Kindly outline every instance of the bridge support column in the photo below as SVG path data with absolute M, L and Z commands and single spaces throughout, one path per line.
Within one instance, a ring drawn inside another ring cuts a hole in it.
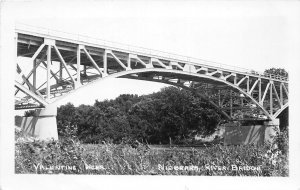
M 49 106 L 43 109 L 36 109 L 35 114 L 35 116 L 31 117 L 16 117 L 16 125 L 21 128 L 21 130 L 31 136 L 36 137 L 41 140 L 52 140 L 50 139 L 58 140 L 58 134 L 56 117 L 57 113 L 57 107 L 55 106 Z
M 265 142 L 269 142 L 269 143 L 273 142 L 273 140 L 276 135 L 276 131 L 280 132 L 279 131 L 279 119 L 274 119 L 270 121 L 266 121 L 264 122 L 265 130 Z
M 240 123 L 236 122 L 232 122 L 225 125 L 224 142 L 225 145 L 237 145 L 256 144 L 261 145 L 265 143 L 272 143 L 276 135 L 276 131 L 279 130 L 279 119 L 274 119 L 271 121 L 265 121 L 262 126 L 262 124 L 258 125 L 241 125 Z

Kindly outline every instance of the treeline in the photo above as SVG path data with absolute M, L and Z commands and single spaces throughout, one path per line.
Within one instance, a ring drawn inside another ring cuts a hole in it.
M 197 133 L 212 133 L 220 120 L 220 115 L 206 102 L 199 97 L 188 91 L 174 87 L 167 87 L 156 93 L 141 96 L 126 94 L 121 95 L 113 100 L 95 101 L 94 106 L 86 105 L 81 105 L 77 107 L 69 103 L 58 108 L 57 120 L 59 137 L 70 136 L 74 136 L 84 143 L 100 143 L 104 141 L 108 141 L 114 143 L 118 143 L 138 140 L 140 142 L 145 142 L 151 144 L 168 144 L 170 140 L 174 143 L 179 143 L 189 138 Z

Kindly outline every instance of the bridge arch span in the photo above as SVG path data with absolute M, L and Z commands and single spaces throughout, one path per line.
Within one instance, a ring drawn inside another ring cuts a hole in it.
M 128 78 L 133 79 L 150 81 L 159 82 L 176 86 L 184 88 L 188 90 L 194 90 L 189 87 L 183 85 L 179 83 L 165 81 L 157 79 L 139 77 L 143 75 L 149 76 L 157 74 L 161 76 L 168 76 L 172 75 L 179 79 L 193 79 L 190 81 L 200 81 L 204 79 L 213 82 L 217 82 L 225 85 L 237 91 L 242 94 L 246 97 L 250 99 L 254 104 L 260 108 L 269 119 L 272 119 L 272 117 L 264 107 L 257 102 L 251 95 L 244 91 L 239 87 L 221 78 L 217 78 L 209 75 L 189 72 L 178 70 L 165 69 L 157 68 L 144 68 L 140 69 L 130 70 L 118 72 L 96 80 L 78 88 L 52 102 L 51 105 L 57 106 L 68 97 L 73 96 L 77 93 L 93 86 L 96 88 L 105 80 L 113 78 Z M 220 108 L 213 102 L 203 95 L 196 93 L 199 95 L 210 103 L 222 113 L 225 117 L 230 118 L 226 113 L 222 112 Z M 133 75 L 137 75 L 137 77 L 132 77 Z

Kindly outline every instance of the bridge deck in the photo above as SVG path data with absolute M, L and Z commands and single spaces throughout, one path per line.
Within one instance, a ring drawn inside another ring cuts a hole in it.
M 243 68 L 200 59 L 193 58 L 175 54 L 144 48 L 132 46 L 124 44 L 107 41 L 102 40 L 86 36 L 73 34 L 59 31 L 40 28 L 20 24 L 16 26 L 16 31 L 18 34 L 18 56 L 32 57 L 38 48 L 43 42 L 43 38 L 55 39 L 57 46 L 67 63 L 76 64 L 76 59 L 73 59 L 76 55 L 77 44 L 85 45 L 88 51 L 97 64 L 101 67 L 103 67 L 103 57 L 105 49 L 111 49 L 116 56 L 125 64 L 126 64 L 128 58 L 128 54 L 132 53 L 140 56 L 143 61 L 149 62 L 151 57 L 155 57 L 159 59 L 164 63 L 176 62 L 181 63 L 188 63 L 196 66 L 209 68 L 213 71 L 217 70 L 221 70 L 222 72 L 235 73 L 242 76 L 246 75 L 254 77 L 258 77 L 269 80 L 270 78 L 276 81 L 282 82 L 283 81 L 288 81 L 287 77 L 278 76 L 260 73 L 252 70 Z M 113 56 L 108 55 L 108 62 L 110 66 L 110 69 L 122 69 L 118 63 L 114 61 Z M 81 65 L 92 66 L 92 65 L 88 58 L 83 53 L 82 56 Z M 53 49 L 53 61 L 59 61 L 58 55 L 57 57 L 55 54 Z M 40 58 L 46 51 L 44 49 L 38 58 Z M 157 69 L 162 66 L 156 65 Z

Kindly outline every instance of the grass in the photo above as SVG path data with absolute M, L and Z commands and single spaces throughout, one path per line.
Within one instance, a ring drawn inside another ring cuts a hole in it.
M 16 141 L 15 158 L 15 172 L 20 173 L 59 174 L 57 173 L 72 174 L 89 174 L 122 175 L 183 175 L 228 176 L 288 176 L 288 153 L 283 151 L 279 150 L 277 146 L 266 145 L 262 146 L 249 145 L 241 146 L 231 146 L 215 145 L 199 149 L 183 150 L 179 148 L 172 148 L 168 150 L 163 150 L 149 149 L 148 146 L 141 144 L 134 148 L 127 144 L 103 144 L 85 145 L 71 139 L 66 139 L 59 141 L 52 141 L 48 142 L 38 141 L 31 142 L 25 141 Z M 22 136 L 18 133 L 17 136 Z

